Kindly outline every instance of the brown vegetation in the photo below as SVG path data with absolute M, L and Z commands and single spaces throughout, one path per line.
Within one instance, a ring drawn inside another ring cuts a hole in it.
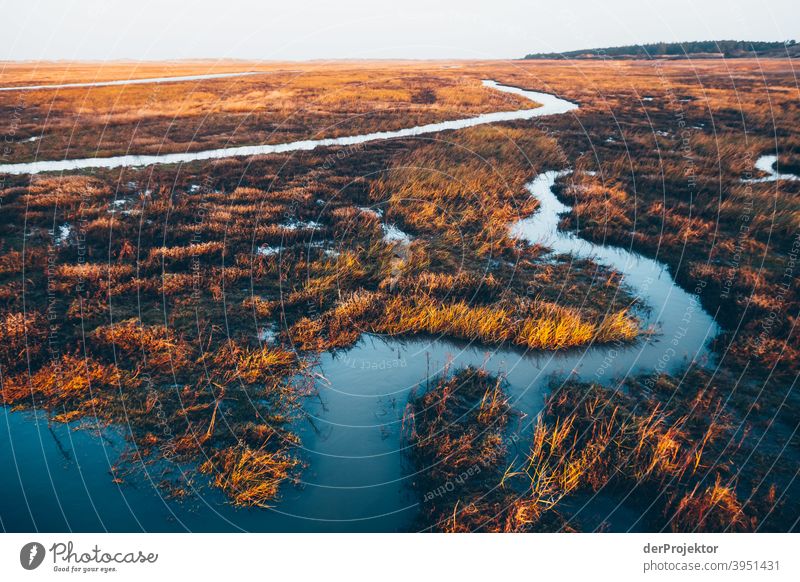
M 773 491 L 765 491 L 757 476 L 748 477 L 752 491 L 739 482 L 730 464 L 719 464 L 720 455 L 737 462 L 751 453 L 747 444 L 735 439 L 736 429 L 723 409 L 724 403 L 704 372 L 694 371 L 680 384 L 665 376 L 628 382 L 622 392 L 572 382 L 562 385 L 550 398 L 528 441 L 531 447 L 522 463 L 508 455 L 510 411 L 500 380 L 480 371 L 468 369 L 439 381 L 433 389 L 411 401 L 406 417 L 414 466 L 419 475 L 415 482 L 424 508 L 422 527 L 440 531 L 569 531 L 608 527 L 598 501 L 607 498 L 624 500 L 639 511 L 644 529 L 680 531 L 749 531 L 760 525 L 758 514 L 775 502 Z M 478 467 L 465 478 L 462 474 L 468 467 Z M 651 393 L 641 391 L 646 384 Z
M 751 530 L 790 527 L 766 506 L 781 499 L 790 518 L 797 515 L 798 401 L 797 270 L 798 182 L 749 183 L 757 157 L 776 148 L 782 172 L 799 166 L 797 89 L 789 62 L 727 62 L 469 62 L 454 70 L 437 63 L 260 65 L 270 75 L 192 83 L 13 94 L 0 96 L 5 131 L 17 138 L 6 162 L 119 153 L 169 151 L 360 133 L 519 107 L 519 99 L 481 88 L 482 77 L 559 94 L 582 105 L 574 115 L 472 128 L 425 138 L 277 156 L 96 172 L 89 176 L 3 176 L 0 198 L 0 374 L 3 403 L 19 407 L 38 405 L 65 422 L 91 415 L 111 423 L 128 418 L 137 455 L 196 461 L 235 503 L 265 505 L 301 470 L 291 426 L 305 389 L 296 378 L 319 351 L 349 347 L 365 332 L 441 335 L 529 349 L 554 349 L 633 338 L 632 299 L 617 275 L 588 261 L 554 260 L 509 238 L 508 224 L 537 210 L 523 184 L 541 170 L 571 166 L 578 171 L 560 185 L 560 197 L 574 208 L 562 225 L 592 239 L 635 249 L 666 263 L 686 290 L 702 290 L 700 300 L 725 329 L 715 347 L 719 373 L 657 379 L 655 393 L 639 390 L 645 379 L 631 379 L 623 393 L 569 384 L 554 393 L 536 430 L 526 437 L 527 461 L 505 473 L 502 443 L 510 414 L 494 380 L 476 371 L 444 381 L 423 402 L 412 401 L 419 458 L 445 457 L 434 484 L 479 458 L 482 476 L 460 492 L 425 509 L 428 526 L 449 531 L 593 529 L 591 498 L 633 490 L 649 529 Z M 395 224 L 414 237 L 403 249 L 382 240 L 381 222 Z M 3 83 L 34 83 L 29 71 L 11 66 Z M 280 331 L 275 346 L 257 339 L 264 326 Z M 167 67 L 163 74 L 205 72 L 183 64 Z M 67 80 L 86 80 L 96 72 L 84 67 Z M 56 70 L 49 66 L 39 80 L 56 81 Z M 158 76 L 148 64 L 135 75 Z M 42 141 L 19 141 L 45 132 Z
M 490 111 L 515 109 L 525 102 L 516 97 L 485 90 L 476 77 L 454 76 L 449 70 L 412 63 L 399 63 L 388 69 L 384 63 L 334 64 L 301 64 L 227 63 L 220 65 L 199 62 L 193 66 L 186 63 L 169 63 L 158 67 L 139 64 L 117 67 L 77 65 L 53 74 L 50 67 L 37 65 L 5 67 L 0 79 L 1 86 L 80 82 L 95 80 L 157 77 L 253 70 L 264 74 L 176 83 L 146 84 L 0 93 L 0 133 L 7 136 L 11 130 L 22 142 L 15 145 L 17 160 L 70 157 L 110 156 L 128 153 L 161 153 L 267 143 L 277 143 L 388 130 L 464 117 Z M 24 139 L 41 136 L 40 140 L 28 143 Z

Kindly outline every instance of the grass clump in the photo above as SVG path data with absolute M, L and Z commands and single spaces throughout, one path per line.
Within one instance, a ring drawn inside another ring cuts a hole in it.
M 289 330 L 289 335 L 296 346 L 306 349 L 331 349 L 351 345 L 364 331 L 399 336 L 409 334 L 427 334 L 458 338 L 490 345 L 508 344 L 534 350 L 555 350 L 571 348 L 592 343 L 606 343 L 616 341 L 631 341 L 639 335 L 639 323 L 624 310 L 605 315 L 597 323 L 589 321 L 576 309 L 562 307 L 552 303 L 532 300 L 502 301 L 486 304 L 439 300 L 427 295 L 414 295 L 361 292 L 349 297 L 319 320 L 305 318 Z
M 271 507 L 273 502 L 278 495 L 279 489 L 284 483 L 292 478 L 300 463 L 296 458 L 286 454 L 284 450 L 270 450 L 264 447 L 255 450 L 242 444 L 218 451 L 200 467 L 201 472 L 212 475 L 215 486 L 224 491 L 235 505 L 253 507 Z
M 467 368 L 450 376 L 446 374 L 438 379 L 432 388 L 419 395 L 412 395 L 404 416 L 404 427 L 415 477 L 413 485 L 421 500 L 420 528 L 437 531 L 470 531 L 478 519 L 497 510 L 497 494 L 491 490 L 501 479 L 507 448 L 505 436 L 511 415 L 502 378 L 494 377 L 481 369 Z
M 95 359 L 66 353 L 60 358 L 50 361 L 32 374 L 24 372 L 5 377 L 0 393 L 3 404 L 12 406 L 32 403 L 41 408 L 66 414 L 65 419 L 71 419 L 87 414 L 106 416 L 105 403 L 112 399 L 114 394 L 129 387 L 133 382 L 133 377 L 113 364 L 106 364 Z

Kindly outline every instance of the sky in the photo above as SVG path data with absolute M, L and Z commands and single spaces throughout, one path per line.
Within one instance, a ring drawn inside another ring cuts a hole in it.
M 548 52 L 663 41 L 739 39 L 748 40 L 800 40 L 800 13 L 797 0 L 551 0 L 547 2 L 512 0 L 331 0 L 261 0 L 0 0 L 3 43 L 0 47 L 0 60 L 80 60 L 222 58 L 281 60 L 379 58 L 518 58 L 532 52 Z

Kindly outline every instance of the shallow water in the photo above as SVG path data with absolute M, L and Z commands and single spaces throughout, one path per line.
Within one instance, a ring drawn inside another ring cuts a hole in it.
M 687 292 L 676 284 L 665 265 L 636 253 L 618 247 L 594 244 L 571 233 L 558 231 L 558 224 L 562 215 L 570 211 L 569 207 L 560 202 L 552 190 L 555 181 L 568 173 L 551 171 L 540 175 L 527 186 L 531 194 L 539 200 L 539 210 L 531 217 L 520 221 L 512 227 L 512 235 L 548 246 L 554 254 L 567 254 L 580 259 L 589 258 L 622 274 L 624 284 L 643 300 L 649 309 L 643 314 L 638 314 L 646 325 L 654 327 L 661 341 L 675 348 L 677 357 L 689 356 L 696 359 L 703 354 L 705 343 L 719 331 L 713 318 L 703 310 L 696 296 Z M 652 361 L 649 350 L 643 357 L 649 366 Z
M 382 224 L 383 240 L 388 243 L 398 243 L 406 245 L 411 243 L 412 237 L 393 224 Z
M 559 215 L 569 210 L 551 192 L 559 172 L 545 172 L 531 181 L 528 191 L 540 201 L 538 213 L 511 226 L 514 235 L 529 242 L 548 244 L 555 252 L 593 259 L 622 273 L 624 282 L 649 308 L 641 313 L 643 324 L 657 333 L 633 345 L 587 347 L 571 351 L 527 353 L 435 338 L 404 340 L 366 335 L 348 352 L 322 355 L 318 370 L 327 380 L 318 382 L 319 398 L 309 398 L 304 406 L 309 418 L 297 427 L 303 442 L 302 457 L 308 464 L 300 488 L 285 487 L 275 509 L 244 510 L 226 504 L 220 492 L 206 487 L 186 501 L 165 500 L 145 477 L 120 488 L 108 475 L 109 464 L 117 458 L 123 443 L 122 432 L 111 432 L 108 439 L 59 425 L 50 432 L 44 419 L 19 412 L 0 414 L 7 439 L 0 439 L 0 466 L 12 477 L 7 491 L 0 498 L 0 512 L 7 530 L 143 530 L 356 531 L 393 531 L 411 528 L 419 503 L 409 488 L 414 476 L 408 473 L 401 439 L 403 410 L 413 389 L 424 389 L 428 379 L 446 370 L 473 364 L 507 376 L 511 405 L 521 413 L 513 432 L 524 435 L 541 409 L 546 393 L 567 377 L 608 384 L 629 374 L 679 371 L 690 361 L 710 358 L 707 344 L 718 328 L 694 296 L 677 287 L 664 265 L 619 248 L 597 245 L 558 230 Z M 523 93 L 540 102 L 540 94 L 495 85 L 499 89 Z M 563 113 L 575 106 L 557 105 Z M 20 467 L 22 478 L 16 480 L 16 467 Z
M 406 471 L 401 435 L 403 410 L 413 389 L 424 389 L 428 377 L 467 365 L 484 366 L 491 372 L 507 374 L 511 405 L 521 413 L 515 432 L 524 434 L 543 405 L 545 394 L 566 377 L 609 383 L 628 374 L 679 371 L 691 360 L 708 358 L 707 342 L 718 331 L 715 323 L 693 297 L 675 285 L 664 265 L 617 248 L 594 245 L 570 234 L 557 232 L 558 215 L 568 210 L 555 197 L 550 189 L 558 173 L 546 172 L 528 186 L 542 205 L 535 216 L 513 225 L 514 234 L 531 242 L 547 242 L 556 252 L 591 258 L 619 270 L 628 284 L 650 308 L 643 316 L 645 325 L 657 327 L 658 335 L 633 345 L 590 347 L 566 352 L 528 353 L 512 349 L 497 349 L 440 339 L 401 340 L 367 335 L 345 353 L 323 355 L 318 370 L 328 381 L 319 383 L 319 398 L 308 399 L 305 409 L 312 420 L 299 425 L 307 467 L 301 488 L 284 488 L 282 501 L 272 510 L 242 510 L 226 505 L 219 492 L 207 489 L 189 501 L 164 501 L 152 484 L 142 480 L 134 487 L 114 485 L 106 471 L 121 449 L 122 438 L 106 442 L 85 432 L 70 432 L 62 425 L 53 427 L 80 457 L 71 462 L 62 458 L 56 441 L 45 429 L 43 420 L 31 424 L 27 413 L 7 414 L 14 450 L 0 450 L 0 465 L 13 468 L 12 452 L 26 459 L 25 470 L 40 478 L 24 478 L 27 495 L 35 495 L 37 506 L 49 509 L 33 512 L 51 528 L 96 529 L 99 522 L 110 529 L 190 530 L 329 531 L 394 531 L 410 528 L 417 509 L 417 500 L 409 491 L 413 476 Z M 5 526 L 19 529 L 19 519 L 28 524 L 20 489 L 13 489 L 0 503 L 4 505 L 15 498 L 16 515 Z M 63 498 L 66 518 L 53 510 Z M 97 512 L 88 510 L 92 499 L 100 499 Z M 40 476 L 50 474 L 54 486 Z
M 754 165 L 756 169 L 769 175 L 764 177 L 742 180 L 746 183 L 757 183 L 777 181 L 781 180 L 792 181 L 800 180 L 800 176 L 788 173 L 785 174 L 776 172 L 775 165 L 777 162 L 777 156 L 768 154 L 759 157 Z
M 353 145 L 375 141 L 410 137 L 504 121 L 529 119 L 542 116 L 562 114 L 577 109 L 577 105 L 561 99 L 553 95 L 504 86 L 492 81 L 484 81 L 485 86 L 511 93 L 525 96 L 541 105 L 537 108 L 484 114 L 475 117 L 429 124 L 396 130 L 342 137 L 313 140 L 302 140 L 288 143 L 233 147 L 191 152 L 156 155 L 130 155 L 100 158 L 42 161 L 0 165 L 0 173 L 18 174 L 35 174 L 45 172 L 59 172 L 95 168 L 137 167 L 159 164 L 173 164 L 224 158 L 284 153 L 296 151 L 308 151 L 325 146 Z

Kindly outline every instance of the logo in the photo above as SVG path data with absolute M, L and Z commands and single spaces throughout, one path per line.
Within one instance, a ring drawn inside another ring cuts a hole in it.
M 27 570 L 33 570 L 41 565 L 45 557 L 46 552 L 44 546 L 37 542 L 30 542 L 23 546 L 20 552 L 20 562 L 23 568 Z

